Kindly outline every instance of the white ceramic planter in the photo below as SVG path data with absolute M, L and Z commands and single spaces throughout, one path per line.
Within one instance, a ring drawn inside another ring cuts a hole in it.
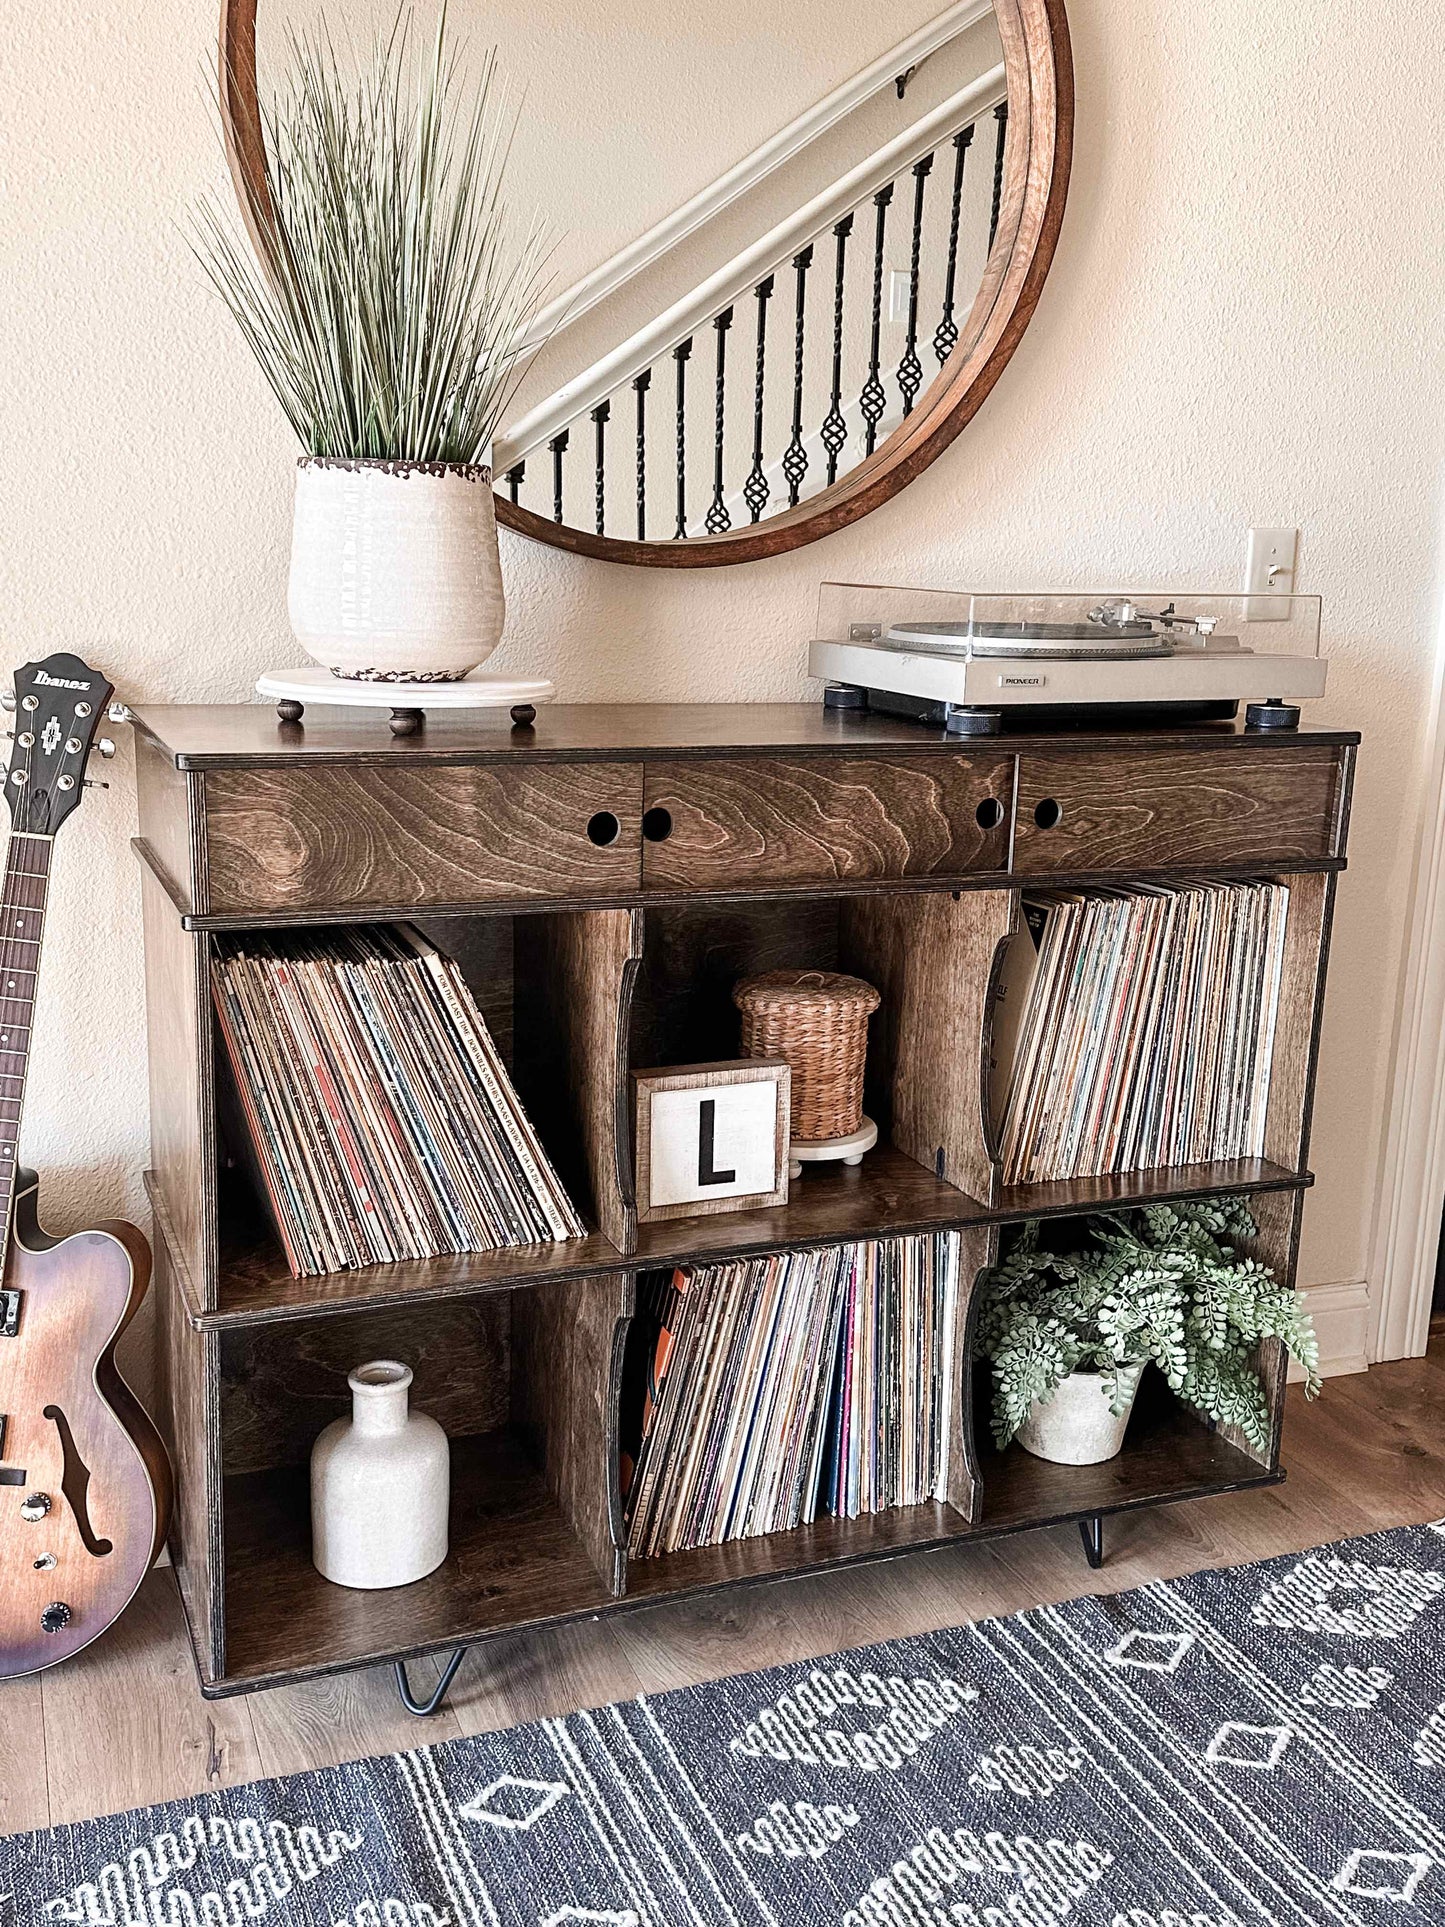
M 1124 1411 L 1116 1417 L 1109 1407 L 1114 1387 L 1114 1375 L 1078 1370 L 1063 1381 L 1048 1400 L 1036 1401 L 1017 1435 L 1018 1443 L 1035 1456 L 1056 1463 L 1083 1465 L 1105 1461 L 1119 1454 L 1144 1367 L 1143 1362 L 1122 1368 L 1120 1379 L 1125 1398 Z
M 487 466 L 346 460 L 306 456 L 298 461 L 288 606 L 293 632 L 307 653 L 341 677 L 374 680 L 449 681 L 463 676 L 489 656 L 502 635 L 505 613 L 490 470 Z
M 436 1420 L 408 1409 L 412 1370 L 396 1361 L 378 1361 L 358 1367 L 347 1379 L 353 1396 L 353 1417 L 335 1421 L 318 1436 L 311 1459 L 313 1564 L 324 1577 L 343 1587 L 372 1590 L 407 1585 L 435 1570 L 447 1557 L 450 1478 L 448 1437 Z

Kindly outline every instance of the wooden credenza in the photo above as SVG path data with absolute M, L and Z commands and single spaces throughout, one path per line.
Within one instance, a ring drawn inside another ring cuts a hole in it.
M 204 1691 L 215 1696 L 475 1641 L 509 1629 L 626 1608 L 677 1594 L 1278 1480 L 1284 1361 L 1273 1348 L 1263 1362 L 1277 1423 L 1265 1458 L 1171 1400 L 1138 1411 L 1120 1459 L 1075 1469 L 991 1449 L 962 1323 L 948 1501 L 645 1561 L 628 1560 L 618 1484 L 619 1375 L 638 1273 L 665 1265 L 951 1226 L 964 1232 L 968 1276 L 990 1263 L 1006 1222 L 1217 1191 L 1253 1193 L 1261 1257 L 1292 1279 L 1304 1188 L 1316 1042 L 1336 874 L 1344 867 L 1354 734 L 1255 735 L 1224 726 L 1137 735 L 1020 736 L 962 744 L 920 726 L 799 706 L 550 707 L 531 729 L 439 718 L 410 739 L 337 711 L 285 726 L 266 707 L 176 707 L 136 712 L 151 1067 L 152 1159 L 166 1426 L 181 1485 L 173 1549 Z M 391 918 L 418 921 L 460 960 L 547 1145 L 592 1229 L 581 1241 L 292 1279 L 266 1211 L 227 1148 L 228 1070 L 213 1025 L 208 979 L 213 931 Z M 1273 875 L 1292 887 L 1264 1159 L 1006 1189 L 983 1100 L 992 979 L 1024 886 Z M 859 1168 L 809 1171 L 785 1207 L 637 1226 L 625 1102 L 629 1069 L 734 1056 L 733 980 L 784 963 L 855 970 L 883 992 L 870 1047 L 870 1107 L 884 1138 Z M 394 1593 L 348 1593 L 310 1566 L 307 1455 L 317 1431 L 346 1407 L 345 1373 L 360 1359 L 391 1354 L 414 1365 L 417 1400 L 454 1438 L 453 1553 L 438 1574 Z

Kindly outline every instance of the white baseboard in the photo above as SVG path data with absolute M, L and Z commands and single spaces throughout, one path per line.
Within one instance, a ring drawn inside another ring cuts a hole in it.
M 1368 1369 L 1368 1350 L 1371 1308 L 1370 1288 L 1366 1280 L 1300 1287 L 1300 1295 L 1313 1319 L 1319 1343 L 1321 1375 L 1327 1377 L 1360 1373 Z M 1289 1376 L 1294 1382 L 1303 1375 L 1292 1364 Z

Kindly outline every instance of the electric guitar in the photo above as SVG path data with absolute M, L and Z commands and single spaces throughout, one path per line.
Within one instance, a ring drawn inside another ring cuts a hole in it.
M 13 747 L 5 782 L 12 826 L 0 896 L 0 1221 L 4 1228 L 4 1262 L 0 1277 L 0 1679 L 27 1674 L 69 1658 L 103 1633 L 130 1603 L 165 1540 L 172 1494 L 172 1473 L 159 1434 L 115 1368 L 114 1350 L 149 1285 L 150 1251 L 142 1232 L 126 1222 L 108 1222 L 56 1241 L 39 1229 L 36 1175 L 18 1168 L 18 1140 L 54 837 L 83 798 L 87 761 L 112 685 L 73 655 L 59 653 L 15 672 Z

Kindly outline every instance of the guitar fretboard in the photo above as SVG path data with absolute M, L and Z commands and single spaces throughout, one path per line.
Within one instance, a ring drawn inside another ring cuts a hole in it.
M 11 833 L 0 899 L 0 1226 L 9 1227 L 18 1155 L 18 1142 L 53 844 L 50 837 Z

